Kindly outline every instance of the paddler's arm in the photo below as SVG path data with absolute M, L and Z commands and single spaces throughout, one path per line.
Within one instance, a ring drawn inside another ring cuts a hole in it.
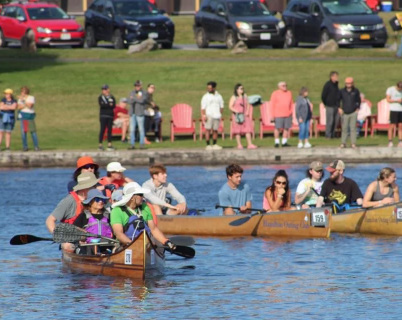
M 165 244 L 169 239 L 165 237 L 165 236 L 160 229 L 156 226 L 152 220 L 148 220 L 150 221 L 147 221 L 148 227 L 149 227 L 154 238 L 158 241 L 163 244 Z
M 125 235 L 123 228 L 124 227 L 120 224 L 113 224 L 112 226 L 113 232 L 118 240 L 123 244 L 127 244 L 131 242 L 131 239 Z
M 55 228 L 56 226 L 56 222 L 57 220 L 51 213 L 46 220 L 46 226 L 51 234 L 53 234 Z

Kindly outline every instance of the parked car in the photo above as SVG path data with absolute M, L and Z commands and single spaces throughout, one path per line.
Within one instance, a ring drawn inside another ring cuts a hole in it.
M 36 2 L 13 2 L 4 6 L 0 16 L 0 46 L 5 47 L 10 43 L 21 43 L 22 38 L 30 33 L 34 34 L 35 41 L 37 45 L 55 46 L 60 45 L 65 45 L 82 46 L 85 35 L 84 28 L 81 26 L 71 17 L 55 4 Z
M 367 6 L 365 2 L 360 0 L 292 0 L 288 5 L 282 16 L 286 26 L 286 47 L 296 47 L 300 42 L 317 43 L 321 44 L 333 38 L 339 45 L 346 46 L 367 44 L 376 47 L 384 47 L 387 40 L 387 32 L 383 20 Z
M 271 14 L 265 5 L 258 0 L 204 0 L 200 9 L 195 16 L 195 22 L 193 27 L 197 47 L 204 48 L 208 47 L 210 41 L 216 41 L 225 42 L 228 49 L 233 48 L 238 41 L 242 40 L 248 45 L 271 45 L 275 48 L 281 48 L 284 44 L 285 27 L 284 22 L 278 19 Z
M 157 43 L 161 44 L 163 48 L 168 49 L 172 48 L 175 32 L 174 23 L 159 10 L 153 5 L 146 0 L 95 0 L 85 13 L 85 28 L 86 32 L 85 47 L 95 47 L 98 41 L 102 40 L 112 42 L 116 49 L 121 49 L 131 44 L 135 44 L 150 38 L 154 39 Z

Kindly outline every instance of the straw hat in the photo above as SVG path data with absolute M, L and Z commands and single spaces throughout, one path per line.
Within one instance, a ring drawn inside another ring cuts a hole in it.
M 8 88 L 4 90 L 4 94 L 13 94 L 13 90 L 9 88 Z
M 73 190 L 76 191 L 87 189 L 93 187 L 98 183 L 99 179 L 97 179 L 95 175 L 91 172 L 82 172 L 77 178 L 77 184 L 78 185 L 74 186 Z
M 129 182 L 131 183 L 126 184 L 123 189 L 123 196 L 121 200 L 113 204 L 112 205 L 112 209 L 113 208 L 126 205 L 129 200 L 134 196 L 132 195 L 141 194 L 146 194 L 150 192 L 150 190 L 145 188 L 142 188 L 138 183 L 134 182 Z

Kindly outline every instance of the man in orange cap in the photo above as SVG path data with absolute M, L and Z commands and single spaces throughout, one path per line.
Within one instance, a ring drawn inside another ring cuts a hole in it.
M 351 77 L 347 77 L 345 80 L 345 88 L 341 89 L 340 94 L 340 100 L 341 104 L 340 108 L 340 112 L 342 120 L 342 134 L 341 138 L 342 142 L 339 148 L 346 148 L 346 141 L 350 132 L 351 144 L 352 148 L 356 148 L 356 130 L 357 116 L 360 106 L 361 102 L 360 93 L 358 89 L 354 87 L 354 79 Z

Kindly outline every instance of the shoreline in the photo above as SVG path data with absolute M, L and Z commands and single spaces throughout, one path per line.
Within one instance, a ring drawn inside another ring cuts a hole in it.
M 113 161 L 118 161 L 127 166 L 147 166 L 154 163 L 162 163 L 169 166 L 212 165 L 227 165 L 231 163 L 237 163 L 241 165 L 303 164 L 307 164 L 314 160 L 318 160 L 324 163 L 328 163 L 335 159 L 341 159 L 347 163 L 368 163 L 373 162 L 378 163 L 385 162 L 389 163 L 400 162 L 402 158 L 402 148 L 374 147 L 364 147 L 339 149 L 338 147 L 316 147 L 309 149 L 299 149 L 295 147 L 289 148 L 261 148 L 253 150 L 239 150 L 231 148 L 226 148 L 216 151 L 207 151 L 203 148 L 191 149 L 157 149 L 135 150 L 131 151 L 125 150 L 109 152 L 104 151 L 64 150 L 42 151 L 36 152 L 32 151 L 28 152 L 18 151 L 0 152 L 0 168 L 27 168 L 50 167 L 75 167 L 78 158 L 85 155 L 91 156 L 99 165 L 104 166 Z

